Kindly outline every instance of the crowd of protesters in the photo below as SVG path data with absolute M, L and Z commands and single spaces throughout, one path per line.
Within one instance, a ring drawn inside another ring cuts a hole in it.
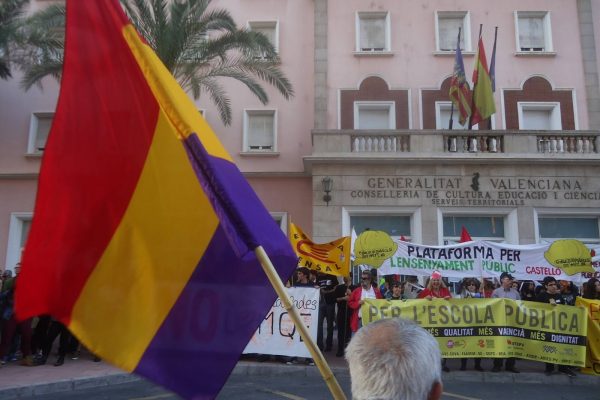
M 389 275 L 377 280 L 376 270 L 361 270 L 358 285 L 352 284 L 351 278 L 344 278 L 343 282 L 336 285 L 338 277 L 322 274 L 318 274 L 305 268 L 298 268 L 299 276 L 307 275 L 306 281 L 299 285 L 294 277 L 287 286 L 310 286 L 320 289 L 322 305 L 319 310 L 317 344 L 321 350 L 327 352 L 332 349 L 333 328 L 330 321 L 334 321 L 337 331 L 338 345 L 336 356 L 341 357 L 352 335 L 361 328 L 362 322 L 360 308 L 366 299 L 408 300 L 417 298 L 422 299 L 432 299 L 471 298 L 475 299 L 494 298 L 505 298 L 554 304 L 575 305 L 576 296 L 600 300 L 600 280 L 593 277 L 582 285 L 582 290 L 572 282 L 562 280 L 558 281 L 553 277 L 545 277 L 543 281 L 517 281 L 510 273 L 502 273 L 499 279 L 481 279 L 469 277 L 453 283 L 436 271 L 425 282 L 424 286 L 420 285 L 416 276 Z M 493 358 L 491 372 L 499 372 L 503 369 L 508 372 L 519 373 L 515 358 Z M 570 367 L 550 364 L 546 364 L 545 372 L 549 375 L 556 371 L 572 377 L 576 375 L 575 370 Z M 474 358 L 474 370 L 484 371 L 481 358 Z M 460 359 L 460 370 L 466 370 L 468 359 Z M 446 360 L 442 360 L 442 371 L 449 372 Z M 326 336 L 323 331 L 327 321 Z
M 516 300 L 534 301 L 552 304 L 575 305 L 576 297 L 582 295 L 583 298 L 600 300 L 600 280 L 593 278 L 584 283 L 581 290 L 572 282 L 560 280 L 547 276 L 542 282 L 528 281 L 517 282 L 509 273 L 502 273 L 500 281 L 470 277 L 454 283 L 452 292 L 450 282 L 436 271 L 426 281 L 424 286 L 420 285 L 416 276 L 386 276 L 377 281 L 376 270 L 363 269 L 360 273 L 360 279 L 357 285 L 352 283 L 352 277 L 345 277 L 341 282 L 336 276 L 318 273 L 306 268 L 298 268 L 287 286 L 304 287 L 313 287 L 320 290 L 320 303 L 318 321 L 317 346 L 324 352 L 333 351 L 333 333 L 337 329 L 337 357 L 343 357 L 353 332 L 357 332 L 362 325 L 360 308 L 366 299 L 408 300 L 417 298 L 430 300 L 435 298 L 450 299 L 454 297 L 479 299 L 484 298 L 508 298 Z M 59 338 L 58 353 L 53 365 L 61 366 L 69 355 L 73 360 L 79 357 L 79 342 L 62 323 L 48 316 L 41 316 L 17 323 L 14 313 L 14 295 L 20 268 L 17 264 L 14 277 L 10 270 L 4 271 L 0 276 L 0 366 L 15 360 L 26 367 L 46 364 L 51 354 L 54 342 Z M 515 358 L 494 358 L 492 372 L 500 372 L 503 365 L 507 372 L 518 373 Z M 552 374 L 555 370 L 572 377 L 576 375 L 571 367 L 546 363 L 545 374 Z M 484 371 L 481 358 L 475 358 L 474 363 L 475 370 Z M 467 359 L 461 359 L 460 370 L 466 370 Z M 442 360 L 442 370 L 449 372 L 446 360 Z M 286 363 L 297 363 L 296 359 L 286 358 Z M 311 359 L 306 359 L 306 364 L 315 365 Z M 93 361 L 100 361 L 95 356 Z
M 64 364 L 66 358 L 77 359 L 80 354 L 80 345 L 78 341 L 65 325 L 49 316 L 45 315 L 18 322 L 14 312 L 14 306 L 15 290 L 18 284 L 18 278 L 20 270 L 20 265 L 16 264 L 14 277 L 11 270 L 4 271 L 0 276 L 0 366 L 10 362 L 18 362 L 24 366 L 36 366 L 46 364 L 50 356 L 55 341 L 59 337 L 58 353 L 53 365 L 60 366 Z M 99 357 L 94 357 L 92 361 L 100 361 Z

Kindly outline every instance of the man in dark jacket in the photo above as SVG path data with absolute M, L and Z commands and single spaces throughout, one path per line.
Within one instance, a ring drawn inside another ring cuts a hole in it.
M 554 277 L 546 276 L 543 281 L 543 285 L 545 290 L 539 293 L 536 298 L 536 301 L 543 303 L 548 303 L 554 305 L 564 305 L 566 304 L 558 286 L 558 283 Z M 574 377 L 577 375 L 568 366 L 558 365 L 558 371 L 567 375 L 570 377 Z M 550 375 L 554 372 L 555 364 L 549 363 L 545 363 L 545 371 L 546 375 Z

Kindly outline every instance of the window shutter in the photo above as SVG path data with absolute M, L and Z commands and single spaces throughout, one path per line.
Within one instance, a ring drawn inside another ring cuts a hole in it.
M 359 109 L 359 129 L 393 129 L 393 127 L 390 127 L 389 108 L 365 108 Z
M 529 16 L 525 17 L 519 17 L 518 23 L 519 25 L 519 42 L 521 50 L 526 51 L 543 51 L 545 47 L 544 30 L 544 18 L 540 16 Z
M 551 116 L 551 110 L 523 110 L 523 127 L 520 129 L 533 130 L 548 130 L 552 129 Z
M 250 150 L 273 150 L 274 138 L 274 114 L 254 114 L 248 116 L 248 145 Z
M 375 50 L 382 51 L 386 49 L 386 21 L 384 17 L 374 18 L 373 16 L 368 18 L 361 18 L 360 23 L 360 44 L 361 50 L 366 51 Z
M 451 51 L 456 49 L 456 40 L 458 33 L 459 28 L 463 28 L 463 17 L 457 17 L 453 18 L 449 17 L 439 18 L 438 24 L 439 42 L 439 50 L 444 51 Z M 461 33 L 461 39 L 460 43 L 461 49 L 464 49 L 464 29 Z
M 252 30 L 264 34 L 269 40 L 274 47 L 275 45 L 275 27 L 252 27 Z

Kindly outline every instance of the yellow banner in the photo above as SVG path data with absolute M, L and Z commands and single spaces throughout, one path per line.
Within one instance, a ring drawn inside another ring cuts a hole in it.
M 438 341 L 443 357 L 448 358 L 479 358 L 512 357 L 580 367 L 585 365 L 586 349 L 587 317 L 585 308 L 563 305 L 553 306 L 549 304 L 505 299 L 436 299 L 432 300 L 411 300 L 399 301 L 377 300 L 366 300 L 366 306 L 361 307 L 363 324 L 384 318 L 400 317 L 413 320 L 430 332 Z
M 585 367 L 581 369 L 581 372 L 594 375 L 600 375 L 600 300 L 593 300 L 577 297 L 575 305 L 583 307 L 586 309 L 588 319 L 587 332 L 588 342 Z
M 340 276 L 349 276 L 350 254 L 350 237 L 343 237 L 332 242 L 323 244 L 316 244 L 298 227 L 292 223 L 290 225 L 290 241 L 298 257 L 298 266 L 325 273 Z

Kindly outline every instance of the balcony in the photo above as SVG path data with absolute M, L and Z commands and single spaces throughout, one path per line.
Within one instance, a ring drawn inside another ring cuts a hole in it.
M 600 160 L 600 131 L 533 131 L 481 130 L 477 131 L 447 130 L 316 130 L 312 132 L 313 146 L 313 154 L 305 158 L 305 164 L 325 162 L 332 163 L 360 162 L 369 163 L 407 162 L 414 163 L 438 162 L 451 163 L 484 163 L 489 162 L 515 164 L 535 164 L 554 163 L 597 164 Z

